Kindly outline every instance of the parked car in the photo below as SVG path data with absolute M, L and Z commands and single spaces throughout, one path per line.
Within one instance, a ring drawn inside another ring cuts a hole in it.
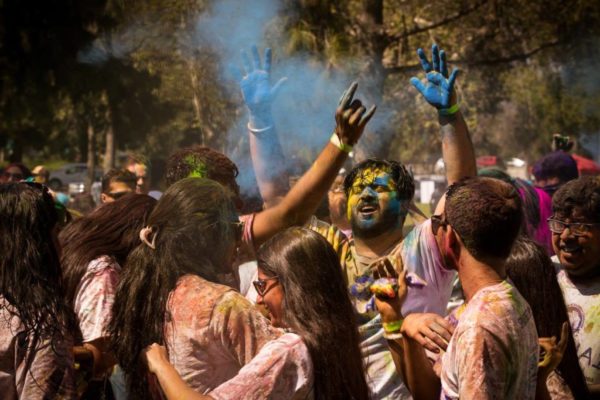
M 50 173 L 50 178 L 48 184 L 52 190 L 59 191 L 73 183 L 82 183 L 86 181 L 87 177 L 87 165 L 84 163 L 68 163 Z M 103 174 L 102 168 L 96 167 L 94 175 L 94 180 L 100 180 Z

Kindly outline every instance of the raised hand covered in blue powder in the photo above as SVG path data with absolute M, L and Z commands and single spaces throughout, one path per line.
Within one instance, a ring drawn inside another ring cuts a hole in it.
M 287 78 L 281 78 L 275 85 L 271 86 L 271 70 L 272 54 L 270 48 L 265 49 L 264 56 L 264 67 L 261 63 L 260 55 L 256 46 L 252 46 L 251 50 L 252 56 L 252 62 L 245 51 L 241 52 L 244 69 L 244 76 L 239 76 L 244 101 L 250 112 L 250 124 L 252 128 L 259 129 L 270 127 L 272 125 L 271 106 L 276 97 L 278 92 Z
M 422 94 L 428 103 L 440 110 L 447 109 L 452 106 L 452 96 L 454 88 L 454 84 L 459 70 L 455 68 L 449 77 L 445 52 L 440 50 L 435 43 L 432 47 L 432 63 L 429 62 L 424 52 L 420 47 L 417 51 L 423 70 L 426 72 L 426 81 L 424 84 L 418 77 L 413 77 L 409 80 L 415 88 Z

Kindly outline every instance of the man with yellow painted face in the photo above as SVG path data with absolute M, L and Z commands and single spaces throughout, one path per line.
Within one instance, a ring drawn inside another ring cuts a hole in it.
M 326 236 L 338 251 L 352 301 L 358 316 L 361 345 L 367 373 L 368 382 L 374 397 L 378 399 L 406 399 L 412 397 L 395 369 L 386 338 L 392 338 L 399 333 L 400 325 L 391 320 L 385 329 L 369 288 L 373 282 L 373 268 L 383 260 L 387 260 L 387 265 L 397 271 L 404 269 L 420 278 L 408 287 L 407 297 L 403 304 L 402 315 L 418 312 L 424 312 L 445 315 L 446 307 L 451 294 L 455 272 L 445 266 L 432 229 L 431 219 L 417 225 L 407 236 L 403 237 L 403 226 L 415 191 L 414 180 L 406 167 L 396 161 L 369 159 L 355 166 L 345 179 L 344 188 L 348 201 L 347 216 L 351 225 L 353 238 L 336 246 L 335 241 L 335 228 L 326 226 L 313 220 L 311 227 Z M 474 150 L 454 92 L 454 84 L 457 73 L 456 69 L 448 76 L 445 54 L 434 44 L 431 65 L 420 48 L 418 54 L 423 68 L 427 74 L 427 82 L 423 83 L 415 77 L 410 81 L 424 97 L 426 101 L 437 109 L 441 131 L 442 151 L 449 185 L 463 178 L 477 175 Z M 443 209 L 443 198 L 437 208 Z

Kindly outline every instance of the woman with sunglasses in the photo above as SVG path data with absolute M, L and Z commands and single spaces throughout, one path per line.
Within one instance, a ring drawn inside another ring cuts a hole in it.
M 280 233 L 261 246 L 258 253 L 258 280 L 253 283 L 258 293 L 258 303 L 266 307 L 272 324 L 289 332 L 278 340 L 299 341 L 307 348 L 312 363 L 311 392 L 281 398 L 350 399 L 369 399 L 369 391 L 365 377 L 354 313 L 343 277 L 337 255 L 327 241 L 320 235 L 312 230 L 295 227 Z M 190 399 L 208 399 L 221 397 L 201 395 L 190 390 L 168 362 L 164 348 L 153 344 L 145 353 L 150 370 L 155 373 L 168 399 L 173 399 L 183 395 Z M 266 353 L 273 351 L 272 347 L 266 346 L 252 362 L 249 368 L 222 385 L 222 393 L 226 393 L 229 398 L 248 398 L 246 390 L 261 384 L 259 379 L 267 359 Z
M 278 338 L 283 333 L 270 326 L 267 320 L 240 294 L 231 288 L 222 284 L 224 275 L 231 273 L 237 246 L 241 238 L 241 228 L 229 191 L 214 181 L 198 178 L 187 178 L 173 184 L 163 195 L 150 215 L 146 227 L 139 232 L 142 242 L 129 256 L 116 293 L 110 326 L 113 348 L 120 365 L 126 373 L 130 399 L 150 398 L 157 388 L 149 382 L 145 364 L 140 362 L 140 355 L 147 346 L 155 342 L 166 345 L 169 360 L 191 390 L 221 398 L 232 391 L 219 387 L 242 371 L 254 370 L 245 368 L 264 346 Z M 296 375 L 296 370 L 309 367 L 308 357 L 297 343 L 288 341 L 277 347 L 278 354 L 255 386 L 254 393 L 244 392 L 245 398 L 263 398 L 269 395 L 277 398 L 283 387 L 300 390 L 307 386 L 305 381 L 288 378 Z M 265 353 L 265 363 L 269 363 L 271 354 Z
M 32 183 L 0 183 L 0 391 L 2 399 L 75 399 L 72 346 L 73 342 L 73 331 L 77 329 L 74 316 L 64 298 L 56 236 L 57 216 L 51 195 L 41 185 Z
M 61 231 L 59 237 L 62 248 L 62 258 L 63 276 L 67 299 L 76 313 L 83 344 L 75 349 L 77 361 L 92 359 L 92 382 L 87 392 L 101 393 L 102 380 L 115 362 L 114 356 L 108 351 L 108 334 L 107 329 L 117 284 L 121 270 L 130 252 L 140 243 L 139 232 L 156 203 L 152 197 L 131 193 L 114 202 L 105 204 L 95 210 L 90 214 L 72 222 Z

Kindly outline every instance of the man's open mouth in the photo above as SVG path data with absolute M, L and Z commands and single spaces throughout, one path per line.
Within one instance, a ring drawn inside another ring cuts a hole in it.
M 564 253 L 567 253 L 567 255 L 575 255 L 581 252 L 582 251 L 582 247 L 576 244 L 561 244 L 559 247 L 560 251 Z
M 378 211 L 378 207 L 377 205 L 369 204 L 363 204 L 358 207 L 358 211 L 361 215 L 365 215 L 366 216 L 371 215 Z

